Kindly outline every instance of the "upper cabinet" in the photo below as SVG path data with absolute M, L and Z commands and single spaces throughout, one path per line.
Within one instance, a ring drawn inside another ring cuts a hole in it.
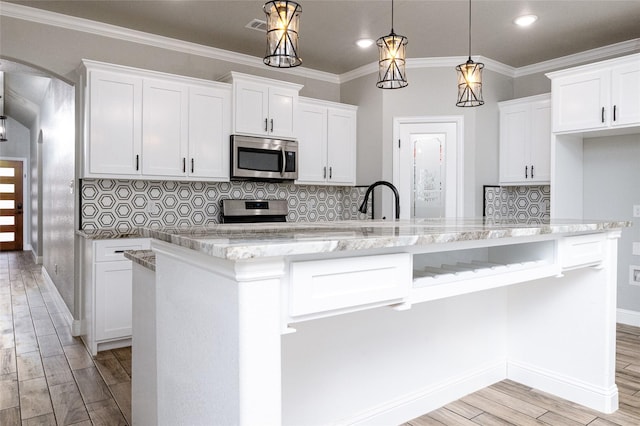
M 552 81 L 553 133 L 567 133 L 639 126 L 640 121 L 640 53 L 628 56 L 546 74 Z
M 356 177 L 356 143 L 357 107 L 343 104 L 306 98 L 300 98 L 297 118 L 299 122 L 298 131 L 298 161 L 299 169 L 297 183 L 304 184 L 344 185 L 355 185 Z
M 233 104 L 232 133 L 259 136 L 264 136 L 293 139 L 297 138 L 296 113 L 298 106 L 298 94 L 302 86 L 296 84 L 231 72 L 223 79 L 233 83 Z
M 83 97 L 85 104 L 82 178 L 144 178 L 224 181 L 229 179 L 229 143 L 231 116 L 231 85 L 90 61 L 83 61 L 84 91 Z
M 550 180 L 551 111 L 551 103 L 550 94 L 544 94 L 499 103 L 500 119 L 500 147 L 499 180 L 501 185 L 513 185 L 548 184 Z

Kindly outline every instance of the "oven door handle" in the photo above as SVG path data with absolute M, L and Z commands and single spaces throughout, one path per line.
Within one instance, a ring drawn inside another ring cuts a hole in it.
M 282 168 L 280 173 L 282 178 L 284 176 L 286 169 L 286 154 L 285 147 L 283 146 L 281 146 L 282 160 Z

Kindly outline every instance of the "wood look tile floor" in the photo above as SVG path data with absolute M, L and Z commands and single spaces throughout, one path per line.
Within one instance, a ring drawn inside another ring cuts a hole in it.
M 79 339 L 72 336 L 43 281 L 40 266 L 34 264 L 30 253 L 6 252 L 0 254 L 0 426 L 27 425 L 126 425 L 131 423 L 131 349 L 127 348 L 101 352 L 95 358 L 91 357 Z M 640 426 L 640 328 L 618 325 L 616 374 L 620 397 L 620 409 L 612 414 L 606 415 L 507 380 L 495 384 L 406 423 L 401 426 L 452 425 L 541 425 Z

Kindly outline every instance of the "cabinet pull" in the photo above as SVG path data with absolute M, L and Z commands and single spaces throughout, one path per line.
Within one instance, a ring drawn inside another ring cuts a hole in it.
M 323 178 L 326 179 L 327 175 L 327 168 L 328 167 L 324 166 L 323 171 Z
M 332 179 L 332 167 L 329 167 L 329 179 Z
M 186 171 L 186 159 L 187 158 L 183 157 L 182 162 L 183 173 L 187 172 Z
M 601 122 L 604 123 L 605 121 L 605 109 L 606 108 L 602 107 L 601 112 Z
M 135 170 L 138 171 L 139 169 L 139 155 L 136 155 L 136 161 L 135 165 L 136 163 Z
M 194 173 L 194 158 L 191 158 L 191 173 Z
M 270 121 L 271 126 L 270 131 L 273 132 L 274 122 L 274 121 L 272 118 Z
M 616 119 L 616 113 L 617 105 L 614 105 L 613 108 L 613 120 L 615 123 Z
M 115 250 L 114 253 L 118 254 L 123 253 L 124 253 L 125 250 Z
M 264 129 L 266 133 L 268 130 L 268 120 L 269 119 L 265 118 L 265 125 Z
M 531 169 L 531 177 L 533 180 L 534 176 L 534 167 L 532 164 Z
M 528 178 L 528 166 L 525 166 L 525 179 Z

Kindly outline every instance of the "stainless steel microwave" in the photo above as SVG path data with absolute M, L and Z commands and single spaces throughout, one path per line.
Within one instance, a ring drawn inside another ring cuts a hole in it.
M 298 178 L 298 142 L 293 140 L 283 140 L 237 135 L 231 135 L 231 179 L 254 179 L 277 180 L 293 180 Z

